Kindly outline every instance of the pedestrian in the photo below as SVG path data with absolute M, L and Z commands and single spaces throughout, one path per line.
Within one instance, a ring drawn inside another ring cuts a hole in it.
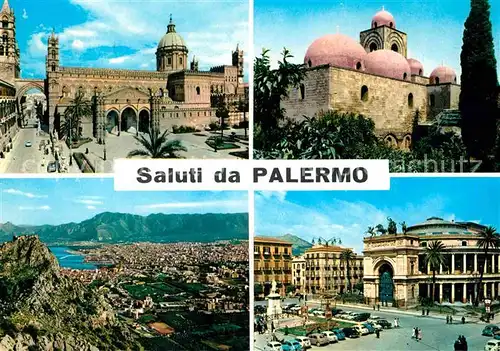
M 430 309 L 428 307 L 427 312 L 427 317 L 429 315 Z
M 412 338 L 417 339 L 418 335 L 418 328 L 416 327 L 413 328 Z
M 398 329 L 400 326 L 400 320 L 398 316 L 397 320 L 398 324 Z
M 462 321 L 462 324 L 465 324 L 465 316 L 462 316 L 462 320 L 461 318 Z
M 446 324 L 449 324 L 449 315 L 446 315 Z
M 426 315 L 425 314 L 425 310 L 423 308 L 422 310 L 422 316 Z
M 373 309 L 375 312 L 376 308 L 375 305 L 373 305 Z
M 449 320 L 450 324 L 453 324 L 453 320 L 451 314 Z
M 377 307 L 378 311 L 380 311 L 380 304 L 378 304 Z
M 380 330 L 378 329 L 377 328 L 375 332 L 376 334 L 376 338 L 380 338 Z
M 397 318 L 394 318 L 394 327 L 397 328 L 398 326 L 397 322 Z
M 418 329 L 418 340 L 421 341 L 422 339 L 422 330 L 420 329 Z

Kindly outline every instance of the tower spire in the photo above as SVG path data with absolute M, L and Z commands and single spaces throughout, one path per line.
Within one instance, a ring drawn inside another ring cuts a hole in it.
M 11 11 L 8 0 L 4 0 L 3 5 L 0 12 L 8 12 L 10 13 Z
M 168 27 L 167 32 L 168 33 L 176 32 L 175 29 L 175 24 L 173 23 L 172 14 L 170 14 L 170 18 Z

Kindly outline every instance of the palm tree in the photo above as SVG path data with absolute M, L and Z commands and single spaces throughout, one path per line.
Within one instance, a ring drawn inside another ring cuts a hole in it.
M 375 228 L 370 226 L 369 226 L 366 232 L 366 234 L 369 234 L 371 238 L 375 236 L 376 234 Z
M 81 136 L 81 122 L 82 118 L 87 117 L 92 115 L 92 105 L 90 101 L 85 98 L 84 94 L 79 90 L 71 103 L 64 112 L 65 120 L 61 129 L 61 130 L 68 138 L 71 134 L 71 139 L 78 140 Z
M 346 249 L 342 251 L 340 255 L 340 259 L 346 263 L 346 276 L 348 291 L 352 291 L 351 287 L 350 274 L 350 263 L 354 258 L 354 254 L 352 250 L 350 249 Z
M 221 134 L 221 138 L 223 138 L 224 134 L 224 129 L 225 123 L 224 121 L 229 118 L 229 110 L 226 104 L 226 98 L 224 94 L 219 100 L 217 105 L 216 116 L 219 118 L 220 122 Z
M 480 237 L 477 241 L 477 246 L 484 251 L 484 258 L 480 262 L 480 275 L 478 285 L 479 283 L 479 288 L 475 290 L 477 290 L 477 295 L 475 298 L 474 305 L 478 307 L 480 295 L 482 297 L 482 284 L 483 276 L 485 268 L 486 260 L 488 252 L 493 249 L 498 249 L 500 246 L 500 234 L 496 232 L 496 228 L 489 226 L 482 233 L 481 231 Z
M 436 276 L 436 272 L 440 266 L 444 264 L 444 256 L 443 254 L 445 247 L 442 241 L 433 241 L 425 248 L 425 257 L 424 261 L 426 265 L 430 265 L 432 272 L 432 298 L 431 300 L 434 304 L 435 290 Z
M 187 152 L 187 148 L 183 146 L 181 140 L 173 140 L 169 141 L 167 140 L 168 132 L 167 130 L 160 134 L 160 131 L 156 128 L 150 128 L 146 135 L 135 136 L 134 138 L 142 145 L 144 149 L 138 149 L 130 152 L 127 157 L 140 156 L 146 156 L 154 159 L 179 158 L 176 152 L 183 151 Z
M 244 133 L 245 139 L 247 136 L 247 126 L 246 113 L 248 112 L 249 108 L 249 103 L 247 99 L 241 99 L 241 98 L 236 102 L 234 103 L 234 107 L 235 105 L 237 111 L 243 113 L 243 117 Z

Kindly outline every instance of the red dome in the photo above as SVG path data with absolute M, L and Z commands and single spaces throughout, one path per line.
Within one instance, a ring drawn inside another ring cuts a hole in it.
M 304 63 L 310 67 L 327 64 L 330 64 L 334 66 L 353 69 L 363 69 L 363 60 L 366 55 L 366 51 L 361 45 L 351 38 L 342 34 L 330 34 L 317 39 L 309 46 L 304 59 Z
M 440 66 L 435 69 L 432 72 L 430 76 L 430 82 L 431 84 L 452 83 L 457 83 L 457 79 L 455 71 L 451 68 L 446 66 Z
M 396 28 L 396 23 L 393 15 L 387 11 L 383 10 L 378 12 L 377 12 L 372 19 L 372 28 L 381 27 L 379 26 L 384 26 L 384 25 L 392 28 Z
M 411 72 L 410 66 L 404 56 L 392 50 L 377 50 L 368 54 L 365 59 L 365 70 L 369 73 L 387 77 L 401 80 L 405 80 L 409 79 Z
M 423 76 L 424 72 L 423 66 L 422 63 L 415 59 L 409 58 L 407 61 L 410 66 L 411 72 L 412 75 L 416 75 Z

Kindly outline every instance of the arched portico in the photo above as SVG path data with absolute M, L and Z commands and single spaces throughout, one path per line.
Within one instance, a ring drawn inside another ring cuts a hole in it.
M 394 302 L 394 281 L 393 279 L 394 275 L 394 271 L 392 267 L 389 263 L 383 263 L 378 270 L 379 280 L 379 289 L 378 293 L 379 299 L 382 304 L 386 304 Z
M 148 110 L 144 109 L 142 109 L 139 113 L 139 132 L 148 132 L 148 131 L 150 127 L 150 114 Z
M 124 132 L 135 133 L 137 132 L 138 124 L 138 120 L 136 110 L 131 107 L 127 107 L 122 111 L 121 116 L 121 131 Z
M 118 132 L 119 122 L 119 116 L 118 111 L 117 111 L 113 109 L 113 110 L 108 111 L 106 115 L 106 128 L 107 132 L 111 133 L 114 132 Z

